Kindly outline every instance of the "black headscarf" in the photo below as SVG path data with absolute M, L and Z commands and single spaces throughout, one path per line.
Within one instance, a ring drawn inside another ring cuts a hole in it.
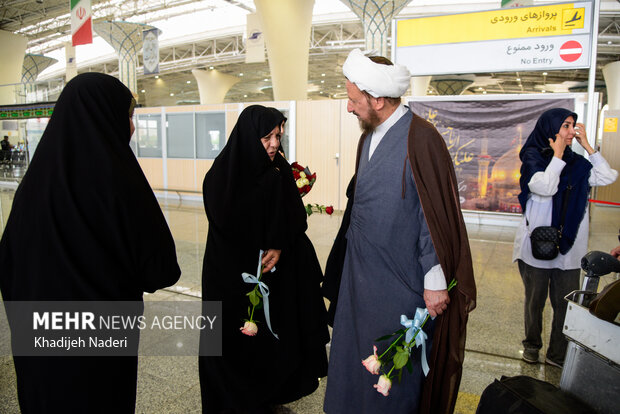
M 175 283 L 180 275 L 173 239 L 156 199 L 130 147 L 130 116 L 134 102 L 131 92 L 116 78 L 98 73 L 85 73 L 77 76 L 66 85 L 55 106 L 53 114 L 37 148 L 32 161 L 15 195 L 11 213 L 0 244 L 0 287 L 5 300 L 140 300 L 144 291 L 152 292 Z
M 580 155 L 575 153 L 567 146 L 562 157 L 566 164 L 561 173 L 558 189 L 553 198 L 552 221 L 551 225 L 558 227 L 561 220 L 561 213 L 567 187 L 571 186 L 565 220 L 560 241 L 560 252 L 565 255 L 573 244 L 580 224 L 584 216 L 587 204 L 590 187 L 588 182 L 592 166 L 590 162 Z M 564 121 L 570 116 L 577 122 L 577 114 L 569 110 L 561 108 L 554 108 L 543 113 L 538 120 L 535 127 L 520 152 L 520 158 L 522 162 L 520 182 L 521 192 L 518 197 L 524 214 L 530 190 L 528 185 L 533 175 L 540 171 L 544 171 L 554 156 L 548 140 L 555 137 Z
M 272 162 L 259 139 L 266 136 L 276 127 L 287 120 L 279 110 L 258 105 L 252 105 L 242 111 L 226 145 L 207 174 L 203 184 L 203 196 L 209 223 L 230 236 L 239 237 L 262 249 L 279 248 L 285 243 L 282 223 L 291 222 L 284 218 L 291 214 L 299 215 L 302 219 L 293 221 L 305 223 L 305 211 L 296 190 L 290 164 L 277 152 Z M 283 198 L 302 207 L 282 212 Z

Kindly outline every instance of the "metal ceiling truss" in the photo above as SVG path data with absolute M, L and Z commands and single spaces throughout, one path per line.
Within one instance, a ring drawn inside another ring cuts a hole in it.
M 43 54 L 63 46 L 62 42 L 66 41 L 71 32 L 70 4 L 68 0 L 20 0 L 0 2 L 0 29 L 26 36 L 30 39 L 27 48 L 35 48 L 37 53 Z M 148 23 L 158 20 L 192 12 L 204 10 L 214 10 L 216 1 L 184 0 L 92 0 L 92 22 L 104 20 L 126 20 L 130 19 L 143 23 Z M 233 0 L 221 0 L 221 1 L 246 10 L 252 10 L 241 2 Z
M 225 100 L 237 102 L 252 98 L 269 97 L 271 93 L 269 63 L 245 64 L 244 33 L 236 33 L 231 35 L 192 41 L 186 44 L 165 45 L 160 43 L 160 74 L 166 81 L 170 93 L 184 97 L 184 102 L 198 99 L 191 69 L 204 69 L 212 66 L 225 73 L 237 76 L 244 71 L 243 79 L 231 88 Z M 310 58 L 308 81 L 309 97 L 319 96 L 343 97 L 343 80 L 341 65 L 351 49 L 365 46 L 365 33 L 360 21 L 355 19 L 350 21 L 333 21 L 313 25 L 309 44 Z M 59 47 L 69 39 L 70 27 L 69 0 L 24 0 L 0 1 L 0 29 L 29 36 L 29 48 L 32 53 L 44 54 Z M 128 20 L 145 23 L 202 10 L 212 10 L 219 7 L 237 7 L 254 13 L 253 0 L 92 0 L 93 20 Z M 528 93 L 540 91 L 544 87 L 568 83 L 577 88 L 588 81 L 588 70 L 576 70 L 550 71 L 545 75 L 541 72 L 517 72 L 474 74 L 478 78 L 488 79 L 488 84 L 482 83 L 471 85 L 464 93 Z M 597 81 L 602 84 L 601 68 L 606 64 L 617 60 L 620 53 L 620 13 L 613 11 L 602 11 L 599 17 L 599 27 L 597 61 Z M 115 75 L 118 70 L 117 58 L 111 55 L 81 70 L 98 71 Z M 148 89 L 154 80 L 154 76 L 142 76 L 142 67 L 138 67 L 139 89 Z

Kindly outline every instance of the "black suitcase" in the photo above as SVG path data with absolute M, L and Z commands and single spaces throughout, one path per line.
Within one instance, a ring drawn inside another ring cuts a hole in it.
M 580 414 L 597 413 L 582 401 L 551 384 L 528 376 L 521 376 L 507 377 L 503 376 L 500 380 L 496 380 L 483 391 L 475 414 Z

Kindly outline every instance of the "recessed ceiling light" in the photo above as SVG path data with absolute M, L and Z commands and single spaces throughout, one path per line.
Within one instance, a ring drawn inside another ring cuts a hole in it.
M 244 74 L 243 73 L 239 73 L 239 76 L 244 76 Z
M 324 77 L 326 76 L 325 73 L 322 73 L 321 76 Z
M 145 93 L 145 90 L 143 89 L 142 88 L 141 93 Z
M 247 95 L 244 95 L 244 98 L 247 98 Z
M 212 70 L 215 68 L 212 66 L 210 66 L 209 69 Z
M 268 78 L 265 78 L 264 81 L 267 82 L 268 80 Z
M 323 91 L 318 92 L 321 94 L 323 94 Z
M 543 72 L 542 74 L 543 76 L 547 76 L 549 74 L 547 72 Z
M 159 79 L 159 76 L 157 75 L 156 74 L 155 79 Z
M 486 94 L 487 94 L 487 91 L 484 91 L 481 93 Z
M 518 82 L 521 82 L 521 78 L 516 78 L 517 83 Z
M 325 81 L 323 80 L 321 80 L 322 85 Z
M 191 81 L 189 80 L 185 82 L 188 84 L 191 84 Z
M 612 44 L 612 41 L 608 41 L 607 44 L 610 45 Z
M 340 88 L 341 86 L 342 85 L 337 85 L 337 88 Z
M 483 88 L 482 87 L 478 87 L 478 90 L 483 90 Z
M 171 98 L 173 95 L 174 97 L 174 93 L 170 93 Z

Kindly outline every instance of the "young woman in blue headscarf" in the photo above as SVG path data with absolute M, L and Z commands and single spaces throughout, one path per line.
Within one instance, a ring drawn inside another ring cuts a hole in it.
M 614 183 L 619 173 L 612 169 L 603 157 L 590 146 L 587 139 L 584 124 L 577 123 L 577 114 L 567 109 L 555 108 L 543 113 L 520 152 L 521 165 L 520 190 L 519 200 L 523 211 L 523 217 L 514 242 L 513 261 L 517 261 L 525 289 L 525 336 L 522 360 L 533 364 L 538 362 L 541 347 L 542 313 L 548 294 L 553 308 L 551 336 L 546 354 L 545 363 L 559 367 L 563 365 L 567 344 L 562 332 L 566 309 L 565 295 L 579 288 L 580 262 L 587 249 L 588 237 L 588 202 L 590 187 Z M 530 232 L 538 226 L 553 226 L 560 228 L 564 204 L 566 208 L 562 227 L 558 255 L 552 260 L 540 260 L 533 257 L 530 239 Z M 574 137 L 588 154 L 588 159 L 572 151 L 570 146 Z

